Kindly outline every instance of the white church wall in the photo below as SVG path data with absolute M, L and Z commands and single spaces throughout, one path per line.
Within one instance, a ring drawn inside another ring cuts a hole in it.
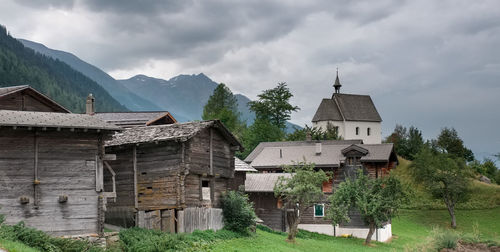
M 345 134 L 345 129 L 344 122 L 342 121 L 320 121 L 318 122 L 314 122 L 312 123 L 313 127 L 317 127 L 322 129 L 325 130 L 327 129 L 327 124 L 330 123 L 335 127 L 338 127 L 339 132 L 339 136 L 342 136 L 342 138 Z
M 344 139 L 348 140 L 351 139 L 362 139 L 364 144 L 380 144 L 382 141 L 382 131 L 380 122 L 372 122 L 350 121 L 345 121 L 345 132 Z M 356 135 L 356 127 L 359 127 L 359 133 L 360 134 Z M 367 129 L 370 128 L 370 135 L 367 134 Z

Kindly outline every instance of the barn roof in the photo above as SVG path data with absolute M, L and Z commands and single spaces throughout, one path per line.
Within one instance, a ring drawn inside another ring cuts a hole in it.
M 316 142 L 317 141 L 284 141 L 282 142 L 262 142 L 249 154 L 245 160 L 245 162 L 249 163 L 253 161 L 262 151 L 264 148 L 269 147 L 275 147 L 298 146 L 315 146 Z M 324 140 L 320 142 L 324 143 L 322 144 L 334 145 L 338 144 L 339 145 L 363 144 L 363 140 Z
M 358 121 L 381 122 L 382 120 L 370 96 L 368 95 L 345 94 L 339 93 L 335 93 L 331 99 L 323 99 L 312 120 L 313 122 L 322 121 Z
M 235 158 L 235 171 L 248 172 L 256 172 L 258 171 L 251 166 L 240 159 L 236 157 Z
M 245 192 L 274 192 L 274 187 L 279 177 L 291 178 L 292 174 L 288 173 L 246 173 L 245 188 Z
M 393 151 L 393 144 L 358 144 L 354 145 L 338 144 L 329 144 L 324 141 L 321 144 L 321 154 L 317 154 L 315 145 L 300 145 L 276 147 L 265 147 L 254 159 L 250 164 L 253 167 L 257 169 L 262 168 L 279 168 L 284 165 L 293 165 L 299 162 L 304 161 L 313 163 L 318 167 L 339 167 L 341 163 L 345 160 L 345 156 L 342 154 L 343 150 L 355 147 L 365 149 L 367 150 L 367 154 L 361 158 L 361 162 L 387 162 L 392 159 L 395 159 L 395 155 Z
M 18 111 L 9 110 L 0 110 L 0 126 L 25 127 L 63 128 L 91 129 L 106 130 L 120 130 L 121 128 L 111 124 L 109 124 L 97 118 L 90 115 L 84 114 L 63 113 L 49 112 Z
M 48 106 L 53 108 L 59 112 L 67 113 L 71 113 L 70 111 L 47 96 L 45 95 L 33 88 L 28 85 L 19 85 L 21 86 L 16 86 L 4 87 L 0 88 L 0 98 L 4 97 L 20 92 L 26 92 L 37 99 L 39 101 L 47 105 Z
M 239 142 L 229 130 L 218 120 L 210 120 L 208 121 L 198 121 L 182 123 L 178 123 L 165 125 L 159 125 L 144 127 L 139 127 L 131 128 L 115 134 L 112 139 L 106 142 L 106 146 L 114 146 L 131 144 L 148 143 L 163 141 L 178 141 L 183 142 L 188 140 L 196 135 L 202 130 L 208 128 L 213 127 L 219 130 L 225 138 L 235 146 L 237 146 L 241 149 L 243 148 Z
M 145 111 L 143 112 L 114 112 L 96 113 L 95 116 L 109 123 L 115 124 L 115 125 L 126 128 L 130 127 L 145 126 L 154 125 L 161 120 L 165 120 L 166 122 L 161 124 L 169 124 L 177 122 L 175 118 L 167 111 Z

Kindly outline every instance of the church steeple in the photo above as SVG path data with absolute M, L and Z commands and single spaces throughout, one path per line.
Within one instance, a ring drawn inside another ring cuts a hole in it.
M 340 83 L 338 73 L 338 66 L 337 68 L 337 73 L 335 82 L 333 86 L 335 89 L 335 93 L 340 93 L 340 89 L 342 85 Z

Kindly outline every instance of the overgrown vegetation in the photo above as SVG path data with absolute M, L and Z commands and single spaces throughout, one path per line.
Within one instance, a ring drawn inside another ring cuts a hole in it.
M 253 205 L 249 200 L 247 195 L 241 192 L 235 191 L 230 191 L 223 195 L 221 205 L 223 212 L 224 224 L 224 228 L 241 234 L 246 234 L 249 232 L 249 228 L 255 226 L 257 217 L 256 217 Z
M 21 222 L 15 225 L 8 225 L 2 224 L 0 227 L 0 240 L 10 241 L 11 244 L 20 243 L 31 248 L 46 252 L 74 252 L 80 251 L 97 252 L 105 250 L 88 242 L 75 240 L 52 237 L 41 231 L 31 228 L 25 226 L 23 222 Z
M 225 229 L 215 232 L 211 230 L 201 231 L 197 230 L 190 234 L 173 234 L 161 232 L 161 231 L 138 228 L 134 227 L 129 229 L 124 230 L 119 233 L 121 248 L 127 252 L 148 252 L 171 251 L 206 251 L 215 243 L 223 240 L 227 240 L 242 237 L 242 235 Z

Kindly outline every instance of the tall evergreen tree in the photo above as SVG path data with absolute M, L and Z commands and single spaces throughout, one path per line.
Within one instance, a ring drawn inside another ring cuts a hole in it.
M 220 83 L 216 88 L 204 107 L 203 111 L 202 120 L 208 120 L 217 119 L 221 121 L 231 132 L 237 136 L 241 136 L 241 131 L 244 126 L 240 119 L 240 114 L 237 108 L 237 101 L 230 89 L 224 84 Z
M 449 128 L 445 127 L 441 131 L 437 139 L 434 143 L 437 148 L 457 158 L 462 158 L 469 162 L 474 160 L 474 156 L 473 152 L 469 149 L 465 147 L 463 141 L 458 135 L 457 131 L 453 128 Z

